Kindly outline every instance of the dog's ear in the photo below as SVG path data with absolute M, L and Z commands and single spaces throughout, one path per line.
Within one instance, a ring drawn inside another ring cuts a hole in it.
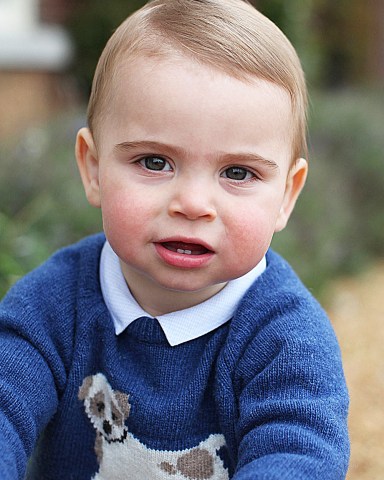
M 117 392 L 114 392 L 119 407 L 124 416 L 124 419 L 127 419 L 129 415 L 131 406 L 129 402 L 129 395 L 119 391 L 115 391 Z
M 85 399 L 88 395 L 88 394 L 93 382 L 93 377 L 91 376 L 87 376 L 83 381 L 81 386 L 79 389 L 79 391 L 78 396 L 79 400 L 85 400 Z

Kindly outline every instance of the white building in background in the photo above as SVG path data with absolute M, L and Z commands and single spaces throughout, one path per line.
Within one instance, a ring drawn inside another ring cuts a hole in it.
M 32 122 L 44 121 L 58 105 L 59 101 L 58 97 L 60 73 L 65 71 L 70 64 L 73 54 L 73 47 L 69 37 L 65 30 L 57 25 L 49 25 L 40 23 L 39 6 L 39 0 L 0 0 L 0 138 L 14 135 L 28 126 Z
M 72 58 L 72 46 L 68 36 L 62 28 L 56 25 L 54 26 L 44 25 L 39 22 L 39 0 L 0 0 L 0 68 L 34 68 L 38 68 L 54 70 L 60 70 L 66 67 Z
M 32 30 L 37 22 L 38 16 L 38 4 L 36 0 L 0 0 L 0 32 L 2 33 L 7 32 L 12 33 L 16 31 Z

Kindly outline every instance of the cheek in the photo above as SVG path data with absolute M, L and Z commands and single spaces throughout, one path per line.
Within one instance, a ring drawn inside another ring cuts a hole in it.
M 244 270 L 249 270 L 259 262 L 266 252 L 271 242 L 275 227 L 276 217 L 276 212 L 268 211 L 261 211 L 254 208 L 248 210 L 251 214 L 246 213 L 241 216 L 237 216 L 236 220 L 227 225 L 226 245 L 227 255 L 231 260 L 231 268 L 238 270 L 242 274 Z
M 107 236 L 110 241 L 126 241 L 131 236 L 139 235 L 149 218 L 149 214 L 147 206 L 141 202 L 137 201 L 138 196 L 123 190 L 115 189 L 106 189 L 102 191 L 101 202 L 101 207 L 104 230 Z
M 258 255 L 261 250 L 263 251 L 267 249 L 269 245 L 273 232 L 273 228 L 270 226 L 270 222 L 266 221 L 260 217 L 250 219 L 250 217 L 240 224 L 237 224 L 233 235 L 231 235 L 233 243 L 237 244 L 237 249 L 241 254 L 251 256 Z

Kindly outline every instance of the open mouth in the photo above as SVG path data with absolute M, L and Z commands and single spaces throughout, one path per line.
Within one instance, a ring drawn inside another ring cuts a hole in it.
M 171 241 L 169 242 L 164 242 L 160 244 L 168 250 L 174 252 L 181 254 L 188 255 L 202 255 L 213 252 L 202 245 L 198 244 Z

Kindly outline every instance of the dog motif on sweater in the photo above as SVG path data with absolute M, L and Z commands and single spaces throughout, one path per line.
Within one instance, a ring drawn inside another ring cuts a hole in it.
M 166 480 L 225 480 L 229 478 L 228 473 L 218 452 L 225 444 L 224 436 L 220 434 L 213 434 L 193 448 L 177 451 L 155 450 L 147 447 L 129 432 L 125 424 L 130 412 L 129 395 L 112 389 L 104 375 L 100 373 L 85 378 L 79 390 L 79 399 L 83 401 L 86 412 L 96 431 L 95 450 L 99 465 L 99 471 L 92 479 L 97 480 L 149 480 L 153 479 Z

